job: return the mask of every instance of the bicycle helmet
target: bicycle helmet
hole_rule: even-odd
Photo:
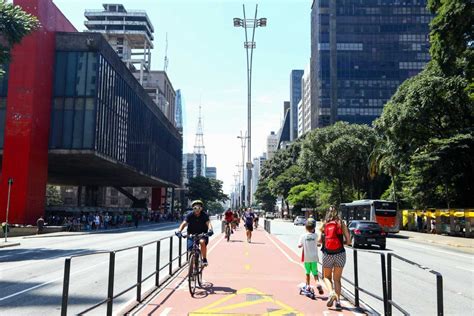
[[[202,208],[204,205],[204,203],[200,200],[194,200],[191,204],[192,208],[193,207],[195,206],[193,205],[200,204]]]

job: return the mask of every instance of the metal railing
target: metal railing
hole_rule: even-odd
[[[353,249],[354,278],[353,282],[343,276],[342,279],[354,287],[354,303],[355,307],[359,309],[360,305],[359,292],[362,292],[382,302],[383,303],[384,315],[387,315],[387,278],[385,266],[385,254],[378,252],[366,250],[360,250]],[[361,252],[374,254],[380,256],[381,275],[382,281],[382,297],[376,294],[372,293],[365,289],[359,286],[358,260],[358,252]]]
[[[76,314],[84,314],[93,310],[104,304],[107,304],[106,315],[112,315],[113,309],[113,304],[115,299],[136,288],[136,302],[140,303],[151,293],[160,286],[160,273],[168,267],[168,275],[164,282],[180,269],[183,265],[183,256],[185,256],[184,263],[187,262],[186,252],[186,246],[183,253],[183,238],[178,238],[178,255],[173,258],[173,240],[178,237],[173,235],[140,245],[134,246],[112,251],[103,251],[72,256],[65,259],[61,313],[62,316],[67,315],[69,296],[69,292],[72,260],[75,258],[107,253],[109,254],[108,285],[106,298],[82,311]],[[117,253],[133,249],[137,248],[138,263],[137,266],[136,282],[120,293],[114,294],[115,267],[116,255]],[[147,276],[143,278],[143,259],[144,247],[156,243],[156,265],[154,271]],[[161,258],[161,242],[165,240],[169,240],[169,254],[168,263],[160,268]],[[155,276],[155,286],[145,293],[142,293],[142,283]],[[178,268],[173,271],[173,263],[178,260]]]
[[[387,315],[392,315],[392,306],[394,307],[404,315],[411,315],[392,299],[392,257],[393,257],[414,266],[433,274],[436,276],[437,296],[437,316],[444,316],[443,299],[443,280],[442,275],[438,272],[414,262],[397,255],[393,253],[388,253],[387,264],[388,282],[387,287]]]

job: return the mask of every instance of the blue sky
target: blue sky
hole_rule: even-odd
[[[163,70],[165,47],[165,37],[168,32],[168,73],[175,90],[181,89],[185,102],[184,152],[192,152],[195,139],[199,105],[201,105],[204,129],[204,140],[209,166],[217,166],[217,177],[224,181],[224,191],[229,192],[234,181],[233,176],[241,159],[240,142],[237,138],[241,130],[245,132],[247,124],[246,79],[246,64],[244,43],[244,30],[240,28],[233,28],[233,17],[243,17],[242,4],[245,3],[248,16],[253,16],[256,1],[245,2],[232,0],[132,0],[115,1],[109,3],[123,3],[126,9],[135,10],[146,10],[155,29],[154,49],[152,53],[152,69]],[[260,156],[266,149],[266,136],[271,132],[279,129],[283,115],[283,102],[289,99],[289,78],[291,69],[304,69],[309,61],[310,51],[310,9],[312,0],[260,0],[258,4],[258,17],[267,17],[268,27],[257,29],[256,38],[257,48],[254,52],[252,112],[252,157]],[[80,31],[84,30],[84,9],[100,9],[106,1],[88,0],[53,0],[59,8]]]

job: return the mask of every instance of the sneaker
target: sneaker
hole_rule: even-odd
[[[337,298],[335,292],[331,292],[327,303],[327,307],[332,307],[334,303],[334,302]]]
[[[203,258],[202,262],[204,267],[208,266],[208,263],[207,258]]]
[[[317,285],[317,289],[319,294],[321,295],[325,294],[324,293],[323,289],[321,285]]]
[[[342,307],[340,301],[337,301],[335,305],[335,309],[339,311],[343,310],[342,309]]]

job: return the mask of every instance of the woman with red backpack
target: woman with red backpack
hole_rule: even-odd
[[[323,274],[324,282],[329,292],[329,298],[327,304],[328,307],[332,307],[335,301],[336,303],[336,309],[341,310],[342,308],[340,303],[341,287],[341,279],[343,270],[346,260],[346,255],[344,247],[344,244],[349,245],[350,243],[350,235],[347,227],[343,221],[339,218],[336,207],[331,205],[326,215],[325,220],[321,228],[320,241],[323,244],[321,250],[323,254]]]

